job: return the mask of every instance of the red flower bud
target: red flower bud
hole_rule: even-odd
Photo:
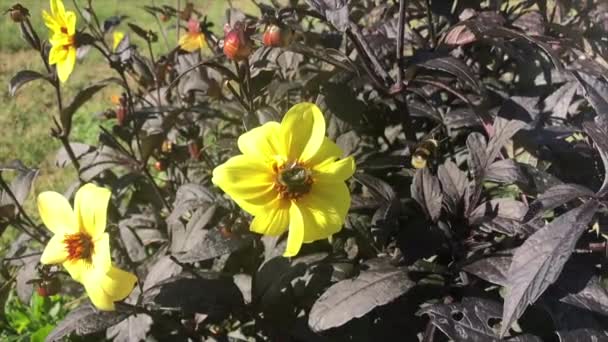
[[[61,289],[61,284],[58,278],[50,278],[50,279],[46,279],[41,281],[38,286],[36,290],[38,294],[39,295],[43,297],[51,296],[57,294]]]
[[[293,38],[293,33],[291,29],[287,27],[283,27],[275,24],[267,25],[265,31],[263,35],[263,45],[271,47],[283,47],[288,46],[291,42]]]
[[[116,110],[116,115],[117,121],[119,126],[122,126],[125,122],[127,114],[127,111],[125,107],[123,106],[119,106]]]
[[[195,141],[190,141],[188,144],[188,151],[192,160],[196,160],[196,161],[200,160],[200,148],[197,142]]]
[[[230,59],[237,61],[243,60],[247,58],[251,54],[252,50],[252,42],[249,37],[249,34],[242,25],[237,24],[233,29],[229,31],[225,34],[223,51],[226,56]]]
[[[155,162],[154,167],[157,171],[161,172],[166,170],[167,166],[165,161],[161,160],[159,160]]]

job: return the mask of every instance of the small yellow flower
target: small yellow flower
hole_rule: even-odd
[[[76,59],[76,44],[75,40],[76,26],[76,16],[74,12],[65,10],[62,0],[50,0],[51,14],[43,10],[43,17],[45,24],[51,31],[52,35],[49,41],[52,46],[49,55],[49,64],[57,66],[57,74],[61,82],[65,82],[73,71]]]
[[[355,164],[353,157],[340,159],[343,152],[335,143],[325,136],[325,120],[319,108],[312,103],[300,103],[291,108],[285,115],[281,123],[269,122],[240,136],[238,140],[238,147],[243,154],[230,158],[226,163],[214,168],[212,182],[224,191],[242,208],[255,217],[250,225],[250,230],[260,234],[277,236],[288,230],[287,246],[284,256],[297,256],[302,244],[330,237],[341,229],[351,203],[349,189],[344,182],[354,174]]]
[[[67,199],[58,193],[50,191],[44,192],[39,195],[37,200],[40,216],[43,222],[54,234],[43,251],[40,262],[44,264],[63,264],[73,279],[84,285],[85,289],[93,304],[100,310],[114,310],[114,302],[126,298],[132,290],[137,280],[135,275],[113,266],[111,260],[109,235],[105,232],[107,207],[111,193],[107,189],[99,187],[93,184],[86,184],[77,191],[75,198],[73,211]]]
[[[180,37],[179,44],[180,48],[186,51],[191,52],[207,47],[207,43],[205,35],[201,32],[200,27],[200,23],[194,19],[190,19],[187,24],[188,30],[184,35]]]
[[[123,32],[119,31],[114,31],[113,34],[113,42],[112,51],[115,52],[120,43],[123,39],[125,35]]]

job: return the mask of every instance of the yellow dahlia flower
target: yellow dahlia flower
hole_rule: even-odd
[[[51,31],[52,35],[49,41],[52,46],[49,55],[49,64],[56,65],[57,70],[57,74],[61,82],[65,82],[73,71],[76,60],[76,46],[75,42],[76,24],[76,16],[74,12],[65,10],[62,0],[50,0],[51,14],[43,10],[43,17],[45,24]]]
[[[201,32],[200,27],[200,23],[194,19],[190,19],[187,24],[188,30],[184,35],[180,37],[179,44],[180,48],[186,51],[191,52],[207,47],[207,43],[205,35]]]
[[[114,302],[124,299],[129,295],[137,281],[136,276],[113,266],[111,260],[109,235],[105,231],[107,206],[111,195],[110,191],[92,184],[86,184],[77,191],[75,198],[73,211],[67,199],[58,193],[50,191],[44,192],[39,195],[37,200],[40,216],[43,222],[54,235],[50,240],[44,250],[40,261],[44,264],[63,264],[73,279],[84,285],[85,289],[93,304],[100,310],[114,310]]]
[[[340,159],[343,152],[337,145],[325,136],[325,120],[319,108],[312,103],[301,103],[292,107],[285,115],[281,123],[269,122],[240,136],[238,140],[238,147],[243,154],[233,157],[213,170],[212,182],[221,188],[243,209],[255,217],[250,225],[250,230],[260,234],[277,236],[288,230],[287,247],[284,256],[297,256],[302,244],[330,237],[341,229],[351,203],[349,189],[344,182],[354,174],[355,164],[353,157]]]

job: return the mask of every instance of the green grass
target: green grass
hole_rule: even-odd
[[[34,185],[34,193],[51,189],[62,192],[77,178],[72,168],[60,169],[54,165],[55,155],[61,144],[50,136],[53,116],[57,115],[57,105],[54,92],[50,85],[40,81],[31,82],[22,88],[14,98],[9,95],[6,86],[13,75],[20,70],[27,69],[44,72],[44,67],[37,52],[31,50],[20,34],[19,25],[12,22],[8,17],[0,17],[0,84],[4,84],[0,91],[0,163],[20,158],[27,166],[40,168],[40,175]],[[133,22],[144,28],[160,33],[160,29],[155,18],[143,10],[143,5],[157,5],[170,4],[175,5],[177,1],[152,0],[143,1],[95,0],[93,5],[100,20],[116,15],[125,15],[129,17],[116,29],[126,32],[130,32],[126,22]],[[112,94],[120,91],[116,88],[109,87],[99,93],[75,113],[71,141],[96,144],[101,121],[95,114],[111,106],[109,99]],[[97,51],[92,50],[79,62],[63,89],[64,102],[68,103],[79,90],[96,81],[114,75]],[[228,1],[193,0],[196,9],[208,17],[215,25],[214,29],[220,32],[223,26],[225,9],[230,5]],[[42,40],[49,34],[42,21],[41,12],[49,9],[49,2],[41,0],[23,0],[19,3],[30,10],[32,24]],[[162,24],[167,34],[170,49],[176,45],[175,20]],[[257,15],[255,5],[249,0],[233,0],[232,6]],[[167,53],[167,46],[161,37],[153,47],[155,54]],[[147,51],[144,41],[131,34],[132,41],[140,47],[140,51]],[[0,12],[14,4],[15,0],[0,0]],[[34,196],[30,196],[25,207],[31,210],[35,209],[33,202]],[[73,1],[64,0],[67,10],[74,10]],[[78,17],[77,24],[79,28],[84,28],[83,18]],[[81,7],[87,1],[77,0]],[[182,0],[182,6],[187,2]]]

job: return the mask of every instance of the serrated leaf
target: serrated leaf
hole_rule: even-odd
[[[490,325],[492,321],[500,318],[501,314],[501,307],[499,303],[485,299],[468,297],[464,297],[460,303],[444,304],[439,304],[431,305],[420,310],[418,314],[424,314],[429,315],[432,323],[453,341],[486,342],[495,342],[502,341],[494,327]],[[532,342],[541,342],[541,339],[532,335],[527,334],[511,337],[507,341]]]
[[[523,121],[515,120],[508,120],[498,117],[494,121],[494,128],[495,134],[490,140],[487,145],[487,160],[488,164],[493,162],[498,156],[502,148],[507,142],[510,139],[521,129],[526,125]]]
[[[148,332],[150,331],[153,321],[149,315],[141,313],[129,316],[128,318],[117,324],[108,328],[106,333],[106,337],[113,340],[113,342],[137,342],[145,340]]]
[[[46,80],[50,82],[50,81],[46,76],[39,73],[35,71],[29,70],[21,70],[11,78],[9,82],[8,89],[10,96],[15,96],[16,92],[24,85],[30,82],[35,80],[42,79]]]
[[[60,322],[46,338],[45,341],[49,342],[56,341],[62,341],[67,336],[73,333],[79,336],[83,336],[99,332],[121,321],[127,317],[129,313],[125,313],[114,311],[97,311],[91,304],[87,302],[72,311]]]
[[[190,263],[211,259],[234,252],[247,246],[251,243],[252,239],[245,237],[240,237],[235,235],[225,236],[220,229],[209,229],[202,239],[193,241],[192,247],[181,253],[174,254],[175,258],[181,262]]]
[[[501,329],[501,336],[504,336],[515,320],[519,318],[529,304],[533,304],[547,288],[551,284],[556,281],[573,250],[578,239],[587,227],[594,215],[599,205],[596,201],[591,200],[578,207],[558,217],[549,224],[532,235],[519,247],[515,250],[512,263],[507,278],[507,291],[503,313],[503,323]]]
[[[415,284],[408,276],[407,270],[400,268],[385,268],[363,271],[355,278],[341,281],[328,288],[314,304],[311,309],[308,322],[313,331],[318,332],[340,326],[355,318],[361,317],[377,307],[389,303],[410,290]]]
[[[434,222],[438,220],[441,213],[442,197],[443,197],[439,181],[436,177],[431,174],[428,168],[421,169],[418,169],[413,179],[411,187],[411,192],[412,198],[414,198],[423,209],[428,217]]]
[[[524,222],[528,222],[540,216],[546,211],[554,209],[575,199],[581,197],[589,198],[595,195],[592,191],[585,187],[575,184],[559,184],[548,189],[540,195],[529,206],[528,211],[521,221]]]

